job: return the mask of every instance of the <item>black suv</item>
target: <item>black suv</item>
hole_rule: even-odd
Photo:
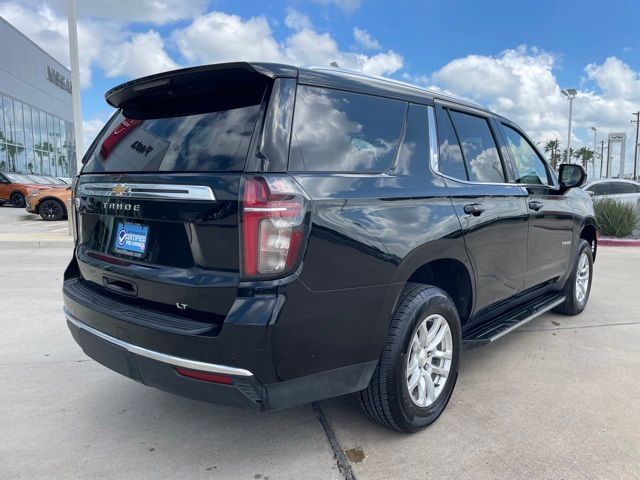
[[[585,181],[584,169],[576,165],[562,165],[558,179],[528,137],[512,122],[477,105],[401,83],[335,69],[306,69],[277,64],[231,63],[178,70],[127,82],[106,93],[107,102],[118,110],[88,150],[74,188],[76,237],[75,254],[64,276],[65,313],[71,332],[86,354],[115,371],[148,385],[184,396],[264,410],[288,407],[357,391],[365,413],[390,428],[410,432],[433,422],[445,408],[455,386],[461,349],[489,343],[549,309],[575,315],[585,309],[590,289],[597,239],[591,198],[578,187]]]

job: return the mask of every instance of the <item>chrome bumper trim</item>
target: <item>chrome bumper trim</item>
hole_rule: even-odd
[[[247,377],[251,377],[254,375],[249,371],[244,369],[192,360],[161,353],[128,343],[106,334],[87,325],[76,318],[65,309],[64,313],[67,320],[75,326],[92,334],[112,344],[125,349],[131,353],[145,357],[174,366],[227,375]]]

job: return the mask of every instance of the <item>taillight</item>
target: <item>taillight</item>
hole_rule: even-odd
[[[308,203],[304,191],[292,178],[284,176],[248,176],[243,178],[241,215],[242,255],[242,268],[244,277],[255,277],[278,276],[291,272],[296,266],[302,251],[305,232],[305,223]]]

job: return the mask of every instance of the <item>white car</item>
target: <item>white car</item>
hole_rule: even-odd
[[[602,198],[615,198],[640,208],[640,182],[622,179],[601,179],[589,182],[582,187],[586,191],[595,199]]]

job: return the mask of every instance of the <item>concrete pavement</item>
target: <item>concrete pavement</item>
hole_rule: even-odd
[[[410,436],[400,435],[373,424],[363,417],[353,399],[342,398],[324,402],[324,407],[343,448],[365,458],[352,467],[358,479],[515,479],[640,479],[640,248],[601,248],[598,254],[590,303],[580,316],[571,317],[548,313],[490,346],[463,352],[459,377],[451,402],[439,420],[428,429]]]
[[[358,479],[415,478],[638,478],[640,474],[640,324],[638,288],[640,277],[640,250],[604,248],[599,253],[591,302],[582,316],[570,317],[548,314],[490,346],[463,353],[460,377],[451,402],[439,421],[425,431],[407,436],[386,430],[364,417],[351,396],[322,402],[327,417]],[[0,280],[3,301],[0,322],[0,478],[103,478],[342,479],[325,431],[311,406],[263,414],[195,402],[150,389],[116,374],[87,358],[69,335],[61,311],[61,280],[71,249],[0,249]]]

